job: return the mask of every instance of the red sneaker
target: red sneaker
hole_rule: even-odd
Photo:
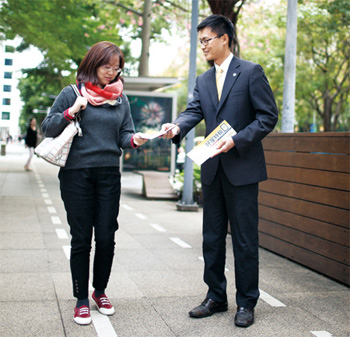
[[[90,310],[88,306],[84,305],[78,308],[76,306],[74,309],[74,321],[78,324],[83,325],[87,325],[91,323],[91,321]]]
[[[105,315],[113,315],[115,311],[114,307],[113,307],[108,298],[105,294],[102,295],[98,297],[96,297],[95,292],[93,292],[92,297],[95,302],[100,313],[104,314]]]

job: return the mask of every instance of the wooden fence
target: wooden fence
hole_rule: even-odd
[[[269,180],[260,184],[259,201],[259,230],[260,246],[277,253],[345,284],[350,286],[349,275],[350,270],[349,265],[350,250],[349,245],[349,225],[350,213],[349,209],[350,171],[350,133],[345,132],[337,133],[313,133],[271,134],[264,139],[263,143],[268,171]]]

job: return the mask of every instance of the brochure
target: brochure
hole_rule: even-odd
[[[141,132],[140,137],[144,139],[151,140],[162,136],[177,126],[177,124],[174,124],[172,127],[165,131],[159,131],[149,130],[144,133],[142,133]]]
[[[212,156],[217,150],[216,146],[219,141],[226,137],[231,137],[235,135],[236,131],[228,124],[225,119],[221,124],[216,127],[204,140],[190,151],[187,155],[190,159],[194,161],[199,166]]]

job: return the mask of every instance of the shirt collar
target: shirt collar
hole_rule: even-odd
[[[231,52],[230,54],[223,62],[220,66],[215,63],[215,67],[216,71],[217,71],[219,67],[223,70],[223,71],[225,74],[228,70],[230,64],[234,56]]]

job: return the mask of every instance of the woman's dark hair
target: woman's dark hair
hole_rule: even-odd
[[[229,48],[231,48],[232,43],[233,39],[234,27],[231,21],[226,17],[222,15],[210,15],[200,23],[197,27],[197,32],[198,32],[207,27],[210,27],[212,31],[219,35],[222,35],[227,34],[229,38]]]
[[[101,42],[97,43],[91,47],[84,57],[78,69],[77,74],[77,82],[83,83],[90,82],[95,85],[98,84],[97,70],[100,66],[108,64],[114,56],[119,56],[119,68],[123,70],[124,64],[124,57],[122,51],[113,43],[106,41]],[[114,79],[110,82],[112,83],[117,81],[119,77],[119,72]]]

